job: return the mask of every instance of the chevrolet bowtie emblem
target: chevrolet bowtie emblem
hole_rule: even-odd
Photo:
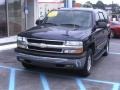
[[[38,45],[42,48],[46,48],[48,46],[46,44],[42,43],[41,43]]]

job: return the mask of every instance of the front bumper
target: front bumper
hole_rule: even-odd
[[[78,57],[74,58],[76,57],[72,58],[68,58],[58,57],[42,56],[41,54],[37,55],[29,54],[21,52],[17,52],[17,58],[20,62],[24,62],[30,64],[44,67],[48,67],[59,68],[79,68],[79,69],[84,67],[84,66],[86,59],[84,55],[86,54],[83,54],[83,56],[79,58]],[[56,56],[55,53],[54,56]]]

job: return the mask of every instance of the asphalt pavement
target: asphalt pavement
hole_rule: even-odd
[[[77,72],[70,70],[55,69],[49,68],[42,68],[38,67],[28,70],[25,69],[21,64],[21,63],[16,60],[16,55],[14,51],[14,48],[17,46],[13,44],[13,47],[9,45],[10,46],[6,46],[7,48],[6,50],[5,46],[0,46],[0,90],[120,90],[120,39],[111,39],[110,46],[110,52],[108,56],[107,57],[103,57],[98,61],[95,64],[92,69],[92,71],[91,75],[85,78],[80,77],[77,73]]]

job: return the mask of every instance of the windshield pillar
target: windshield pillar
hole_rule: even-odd
[[[64,0],[64,7],[67,8],[72,8],[73,4],[72,6],[73,0]]]

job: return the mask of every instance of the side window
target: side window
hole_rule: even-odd
[[[105,12],[104,11],[104,15],[105,17],[106,23],[109,23],[109,18],[107,13]]]
[[[99,15],[100,14],[96,13],[96,21],[100,20],[99,19]]]
[[[105,11],[104,13],[105,19],[108,20],[108,15]]]
[[[101,20],[105,20],[105,17],[102,12],[99,12],[98,14],[99,16],[100,21]]]

